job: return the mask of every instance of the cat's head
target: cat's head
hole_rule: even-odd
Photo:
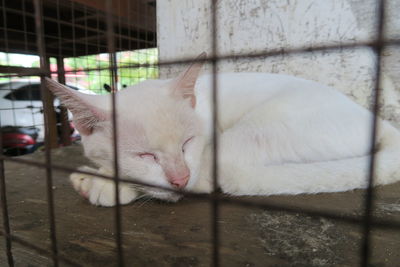
[[[190,190],[197,181],[205,139],[203,123],[195,112],[196,98],[194,87],[203,63],[195,62],[175,79],[169,80],[149,80],[116,93],[115,98],[116,104],[117,140],[119,169],[121,177],[132,178],[147,183],[175,189],[186,189]],[[81,134],[85,155],[98,165],[112,172],[114,159],[113,116],[111,101],[111,95],[86,95],[70,89],[54,81],[47,79],[47,86],[73,114],[73,120],[76,127]],[[177,200],[176,194],[157,189],[145,187],[144,191],[151,196],[168,200]],[[202,59],[207,55],[203,53],[197,59]]]

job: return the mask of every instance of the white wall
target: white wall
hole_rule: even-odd
[[[217,8],[218,22],[218,49],[219,55],[255,53],[271,49],[288,48],[326,44],[336,44],[352,42],[365,42],[374,39],[376,18],[374,14],[376,1],[372,0],[219,0]],[[318,52],[256,59],[232,60],[220,62],[219,70],[224,72],[228,71],[241,72],[246,71],[284,73],[302,77],[333,86],[344,92],[364,106],[368,106],[371,99],[376,58],[370,48],[356,48],[342,51]],[[157,0],[158,40],[160,60],[171,60],[190,57],[194,57],[202,51],[211,52],[211,23],[210,0]],[[400,60],[398,47],[385,50],[384,78],[385,98],[382,115],[400,125]],[[390,0],[389,4],[386,36],[391,38],[400,37],[400,17],[396,12],[400,7],[400,0]],[[184,66],[174,66],[161,69],[161,77],[174,76]]]

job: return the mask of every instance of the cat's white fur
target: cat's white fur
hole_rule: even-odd
[[[336,90],[312,81],[284,75],[256,73],[218,73],[218,132],[219,138],[218,177],[219,185],[224,193],[235,195],[260,195],[332,192],[363,188],[367,185],[371,132],[372,114]],[[116,93],[118,133],[119,170],[122,177],[136,179],[150,184],[173,188],[180,182],[179,188],[196,192],[211,192],[211,157],[212,111],[211,107],[212,75],[198,76],[202,65],[198,62],[190,67],[175,80],[149,80]],[[113,157],[111,111],[111,101],[109,96],[84,95],[69,89],[49,79],[48,86],[74,114],[74,121],[81,132],[85,155],[101,168],[98,172],[111,174],[113,169]],[[400,132],[386,121],[380,120],[376,150],[377,160],[375,184],[387,184],[400,180]],[[76,190],[89,199],[91,203],[104,206],[113,206],[115,202],[113,182],[76,173],[71,175],[71,180]],[[140,196],[139,191],[153,197],[169,200],[178,200],[177,196],[170,192],[142,187],[138,188],[120,184],[120,202],[125,205]],[[156,160],[143,152],[156,154]],[[182,180],[190,173],[189,180]]]

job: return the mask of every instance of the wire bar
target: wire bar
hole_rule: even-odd
[[[65,84],[65,75],[80,72],[98,72],[100,81],[101,71],[108,71],[110,80],[112,112],[112,126],[113,166],[114,172],[111,176],[89,171],[78,170],[52,162],[51,149],[54,138],[50,129],[53,125],[49,102],[46,98],[47,90],[42,83],[41,89],[45,114],[45,163],[21,158],[13,158],[5,156],[0,151],[0,191],[4,230],[0,234],[4,236],[8,266],[14,266],[12,241],[27,247],[42,255],[51,257],[55,267],[62,263],[74,266],[82,266],[59,254],[57,243],[52,173],[53,170],[78,173],[95,176],[114,182],[115,188],[115,200],[114,217],[117,266],[125,266],[124,257],[122,231],[121,206],[119,200],[119,183],[131,184],[144,188],[155,188],[172,192],[191,199],[210,201],[211,239],[212,245],[211,262],[214,267],[220,266],[220,233],[219,222],[221,205],[231,205],[319,217],[340,221],[355,226],[362,226],[362,238],[360,248],[360,266],[369,266],[371,261],[371,229],[389,229],[400,230],[400,222],[386,219],[374,218],[373,213],[375,191],[373,186],[376,166],[375,146],[377,141],[379,109],[381,94],[382,51],[387,46],[400,46],[400,39],[386,39],[384,35],[385,29],[385,0],[376,1],[377,35],[374,40],[343,43],[321,43],[316,45],[287,48],[286,47],[236,54],[218,54],[218,0],[210,0],[211,20],[211,54],[206,58],[193,59],[185,58],[162,61],[155,63],[131,63],[119,62],[116,52],[129,48],[152,47],[156,45],[154,32],[146,30],[150,28],[147,22],[149,15],[145,6],[141,9],[138,0],[136,9],[137,15],[146,18],[140,29],[133,23],[132,14],[126,20],[112,13],[117,1],[105,0],[106,12],[70,1],[57,0],[54,5],[56,17],[43,13],[43,0],[33,0],[34,14],[24,0],[21,10],[7,6],[2,0],[3,24],[0,28],[4,33],[4,46],[7,53],[14,52],[13,45],[24,46],[25,51],[34,51],[35,46],[29,41],[36,37],[37,53],[40,57],[40,68],[27,68],[15,66],[0,66],[1,78],[39,76],[42,82],[46,76],[57,74],[60,82]],[[367,179],[368,185],[363,203],[363,214],[358,216],[329,211],[269,203],[268,201],[231,197],[221,194],[218,182],[218,147],[219,141],[218,130],[218,63],[229,60],[237,61],[245,59],[266,59],[270,57],[296,55],[361,48],[372,48],[376,55],[374,90],[373,116],[371,128],[371,146]],[[207,63],[211,65],[212,75],[212,193],[208,195],[198,193],[181,191],[148,183],[132,178],[120,177],[118,157],[118,124],[116,96],[118,77],[124,78],[123,69],[146,68],[186,64],[195,62]],[[5,162],[11,162],[44,168],[46,172],[46,184],[51,247],[50,251],[39,247],[16,236],[11,233],[7,199],[6,180],[4,170]],[[98,54],[108,52],[108,64],[99,64],[95,67],[91,67],[87,58],[86,66],[68,70],[64,69],[64,55],[66,51],[75,58],[83,53],[87,55],[97,52]],[[7,27],[6,13],[22,15],[23,28]],[[57,24],[57,36],[50,35],[44,28],[44,20]],[[49,56],[57,56],[58,70],[50,70]],[[68,132],[67,118],[65,118],[63,139],[66,144],[70,143]],[[70,9],[70,20],[66,20],[60,6]],[[0,108],[0,111],[11,110],[33,109],[33,104],[31,108],[16,107],[8,108]],[[62,32],[64,26],[71,30],[71,36],[65,36]],[[9,40],[7,34],[17,34],[21,39]],[[135,1],[127,1],[127,8],[131,11],[131,4]],[[33,18],[35,22],[34,28],[30,27],[29,22]],[[122,13],[123,7],[120,3],[117,12]],[[77,13],[75,5],[83,8]],[[0,147],[2,148],[2,137],[0,132]]]
[[[5,181],[4,164],[4,160],[0,160],[0,183],[1,203],[3,222],[3,227],[6,234],[5,236],[4,234],[5,239],[5,243],[7,259],[9,267],[10,266],[14,266],[14,262],[12,252],[12,245],[10,236],[11,230],[10,231],[9,217],[7,200],[6,193],[6,185]],[[1,133],[0,134],[0,143],[2,139]],[[1,146],[0,147],[2,148],[2,144],[0,144]]]
[[[212,138],[212,146],[213,150],[212,157],[212,186],[213,190],[211,194],[211,199],[210,199],[212,207],[211,209],[212,213],[212,260],[212,266],[217,267],[220,265],[219,252],[219,229],[218,225],[219,217],[219,205],[218,198],[219,194],[218,175],[218,130],[218,98],[217,75],[218,52],[217,47],[217,0],[210,0],[211,12],[212,44],[212,56],[213,60],[211,61],[212,65],[212,119],[213,123]]]
[[[348,43],[336,45],[337,44],[321,44],[317,46],[308,46],[292,48],[284,48],[270,49],[267,51],[259,51],[252,53],[237,54],[219,55],[216,57],[211,56],[206,59],[183,58],[178,60],[170,60],[160,61],[155,64],[142,63],[140,64],[134,64],[124,63],[114,67],[119,69],[128,68],[153,67],[158,67],[174,65],[187,64],[197,62],[204,62],[211,63],[218,60],[220,62],[228,60],[254,59],[258,59],[286,55],[297,55],[306,53],[321,52],[336,51],[358,48],[374,48],[380,46],[400,46],[400,40],[394,39],[380,42],[372,41],[370,42]],[[21,76],[44,75],[48,75],[50,71],[41,69],[38,73],[33,72],[28,75],[23,73],[19,74],[14,74],[0,75],[0,78]],[[112,67],[99,67],[95,68],[81,68],[73,70],[65,70],[65,73],[73,73],[77,71],[91,71],[112,70]],[[51,74],[56,74],[56,71],[52,71]]]
[[[115,49],[114,28],[111,11],[113,6],[112,4],[112,0],[107,0],[106,5],[108,11],[107,14],[107,31],[108,39],[107,37],[109,51],[108,51],[111,69],[110,73],[111,75],[111,85],[112,117],[112,135],[114,170],[115,194],[115,220],[116,238],[117,254],[117,258],[118,266],[124,266],[124,262],[122,242],[122,236],[121,209],[119,199],[120,192],[119,191],[119,177],[118,154],[118,139],[117,141],[118,134],[117,132],[118,128],[117,124],[116,107],[116,98],[115,94],[117,91],[116,85],[117,79],[117,69]]]
[[[33,19],[35,15],[28,12],[22,12],[19,10],[11,8],[6,7],[3,5],[2,9],[7,12],[9,12],[17,14],[24,15],[24,17],[33,17]],[[139,41],[141,43],[152,44],[153,42],[154,41],[139,39],[134,37],[130,38],[129,35],[123,35],[116,33],[113,35],[127,40],[135,41]],[[47,16],[43,16],[42,18],[48,21],[50,21],[61,25],[68,26],[72,26],[72,23],[64,20],[59,20],[56,18],[51,17]],[[89,26],[87,26],[86,29],[96,33],[104,34],[104,37],[107,33],[107,30],[103,30]],[[80,24],[73,25],[73,26],[79,29],[85,30],[85,26]],[[97,16],[108,16],[106,15],[98,12]],[[73,39],[69,39],[70,42],[75,42],[77,41]],[[25,32],[28,34],[36,34],[33,32]],[[13,29],[6,29],[9,30],[17,31],[19,30]],[[102,45],[102,47],[106,48],[107,46],[106,45]]]
[[[5,236],[4,234],[5,239],[5,243],[7,259],[9,267],[10,266],[14,266],[14,262],[12,252],[12,244],[10,236],[11,231],[10,228],[9,218],[8,207],[6,192],[5,173],[4,164],[4,160],[0,158],[0,187],[1,201],[1,205],[3,221],[3,227],[6,234]],[[1,147],[0,155],[4,154],[3,153],[3,147],[2,140],[3,140],[2,136],[2,132],[0,130],[0,149]]]
[[[48,166],[46,168],[46,179],[47,193],[48,209],[50,230],[51,248],[53,263],[55,267],[59,266],[58,255],[56,232],[55,214],[54,207],[53,187],[52,176],[52,170],[51,166],[52,162],[51,157],[51,145],[50,118],[51,114],[49,112],[45,112],[45,152],[46,162]],[[35,18],[35,26],[37,34],[37,44],[38,50],[40,57],[40,65],[42,69],[49,69],[49,63],[46,58],[43,35],[42,8],[42,0],[34,0]],[[44,82],[45,76],[41,76],[41,89],[44,108],[47,111],[49,111],[49,102],[46,98],[46,91],[47,89]],[[47,95],[49,94],[47,91]]]
[[[371,221],[373,217],[374,187],[373,188],[375,174],[376,158],[375,149],[377,140],[379,113],[380,109],[379,104],[381,93],[381,75],[382,55],[383,45],[378,45],[374,47],[376,56],[375,73],[374,96],[372,125],[371,130],[371,142],[370,155],[368,181],[368,186],[366,193],[364,207],[363,235],[362,241],[360,266],[369,266],[371,250]],[[377,44],[381,43],[384,38],[385,0],[379,0],[377,3],[377,30],[378,28]]]
[[[8,209],[7,194],[5,177],[4,160],[2,157],[0,160],[0,184],[1,204],[3,224],[3,228],[6,234],[4,236],[5,246],[6,250],[5,251],[7,258],[8,266],[13,267],[14,265],[14,261],[12,251],[12,240],[9,236],[11,233],[10,225],[10,221]],[[3,141],[2,130],[0,130],[0,150],[1,148],[0,154],[1,158],[3,155]],[[4,25],[6,25],[6,15],[4,9],[2,12]],[[4,37],[6,41],[8,39],[6,30],[4,33]],[[0,127],[2,127],[1,119],[0,121]],[[4,6],[4,0],[2,2]]]
[[[11,240],[21,245],[39,253],[40,255],[48,257],[48,256],[52,257],[53,255],[47,250],[35,245],[17,236],[10,234],[8,234],[0,230],[0,235],[2,235],[6,238]],[[57,255],[58,260],[71,266],[75,266],[78,267],[83,265],[76,263],[72,261],[68,258],[64,256],[60,255]],[[8,264],[11,266],[13,265]]]
[[[341,215],[324,211],[318,211],[311,209],[294,207],[282,205],[277,205],[252,201],[221,195],[217,197],[226,204],[231,203],[238,205],[248,206],[261,208],[274,210],[279,209],[283,211],[292,212],[290,213],[306,214],[310,216],[317,216],[324,217],[341,221],[352,224],[359,224],[363,221],[360,216]],[[194,199],[209,199],[210,195],[199,193],[177,191],[173,189],[142,182],[130,178],[130,179],[119,178],[119,182],[147,187],[155,188],[177,193],[183,196]],[[105,179],[114,181],[114,176],[108,176],[94,172],[79,170],[61,165],[55,164],[54,163],[50,166],[55,170],[66,172],[73,172],[95,176]],[[32,161],[20,158],[1,156],[0,158],[6,161],[14,162],[27,165],[45,168],[49,165],[45,163]],[[390,220],[374,219],[373,222],[373,227],[396,229],[400,229],[400,222],[394,222]]]

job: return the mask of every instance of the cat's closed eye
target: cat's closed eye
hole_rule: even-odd
[[[193,135],[192,137],[191,137],[184,142],[182,146],[182,151],[184,154],[185,150],[185,145],[189,143],[194,137]]]
[[[146,153],[139,153],[138,156],[142,158],[153,159],[151,160],[157,161],[158,159],[156,155],[152,153],[144,152]]]

